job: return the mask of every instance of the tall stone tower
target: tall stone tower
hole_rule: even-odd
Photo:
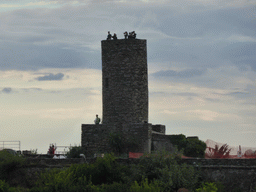
[[[122,39],[120,40],[104,40],[101,42],[102,52],[102,79],[103,101],[103,124],[122,126],[123,124],[148,122],[148,84],[147,61],[147,57],[146,40],[132,39]]]
[[[113,139],[113,133],[117,133],[122,136],[122,139],[127,142],[125,151],[140,153],[150,153],[152,148],[156,150],[170,145],[170,140],[165,137],[165,125],[153,125],[148,122],[148,81],[147,58],[147,49],[146,40],[136,39],[121,39],[119,40],[105,40],[101,41],[102,53],[102,82],[103,120],[102,124],[82,124],[82,130],[81,143],[86,152],[87,157],[97,153],[103,153],[112,151],[111,142]],[[131,143],[135,144],[136,148],[128,147]],[[129,141],[137,141],[135,143]]]

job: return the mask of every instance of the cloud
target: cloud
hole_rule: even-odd
[[[156,77],[169,77],[186,78],[191,78],[195,76],[200,76],[205,73],[205,70],[195,69],[187,69],[185,70],[179,71],[169,70],[161,71],[153,73],[152,75]]]
[[[54,75],[55,74],[50,73],[50,74],[43,76],[37,77],[36,80],[41,81],[58,81],[63,79],[64,75],[63,73],[58,73]]]
[[[3,93],[7,93],[7,94],[12,92],[12,88],[8,87],[4,88],[2,90]]]

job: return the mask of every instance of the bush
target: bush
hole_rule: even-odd
[[[168,136],[172,144],[177,147],[177,148],[180,152],[181,150],[186,148],[187,142],[186,136],[182,134],[178,134],[180,135],[172,135]]]
[[[207,183],[203,183],[201,187],[202,188],[196,189],[196,192],[217,192],[218,190],[218,189],[215,183],[211,183],[205,182]]]
[[[172,135],[168,136],[171,142],[179,151],[183,151],[184,155],[190,157],[195,157],[204,158],[205,154],[206,144],[202,141],[196,138],[186,138],[186,136],[182,134],[178,134],[180,135]]]
[[[164,191],[173,191],[183,187],[191,189],[195,188],[198,181],[199,175],[197,171],[191,166],[185,164],[179,165],[177,161],[180,159],[176,154],[170,154],[164,151],[157,154],[153,154],[142,157],[139,163],[135,168],[137,169],[137,173],[135,176],[135,180],[142,182],[144,178],[148,179],[149,183],[153,182],[157,182]]]
[[[9,184],[2,180],[0,180],[0,192],[28,192],[29,190],[24,188],[16,187],[10,187]]]
[[[140,186],[136,180],[132,186],[131,185],[130,191],[133,192],[162,192],[163,190],[163,189],[157,181],[156,180],[152,181],[154,182],[148,183],[148,179],[144,179],[144,181],[143,179]]]
[[[75,164],[65,170],[54,170],[41,174],[36,187],[31,190],[35,192],[54,191],[86,191],[87,189],[91,191],[100,191],[104,189],[111,191],[110,189],[115,189],[114,185],[118,185],[125,182],[125,174],[128,170],[128,168],[119,164],[115,161],[115,157],[111,154],[107,154],[104,158],[98,158],[94,164]],[[127,189],[127,186],[123,187]]]
[[[85,154],[85,149],[80,146],[72,146],[74,147],[70,147],[69,151],[67,153],[67,158],[81,158],[80,155],[81,154]]]
[[[23,165],[25,161],[25,159],[16,155],[14,155],[5,150],[1,150],[3,151],[0,151],[0,179],[4,180],[8,180],[8,177],[10,173]]]
[[[204,158],[205,156],[206,143],[200,140],[196,139],[188,139],[187,141],[186,148],[184,150],[184,155],[190,157],[195,157]]]

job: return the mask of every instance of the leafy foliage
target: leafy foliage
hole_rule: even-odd
[[[196,189],[196,192],[217,192],[218,190],[218,189],[215,183],[211,183],[208,182],[204,183],[203,183],[201,187],[202,188]]]
[[[198,139],[194,138],[186,138],[186,136],[182,134],[178,134],[180,135],[170,135],[169,138],[171,142],[174,146],[176,146],[179,151],[183,151],[184,155],[190,157],[195,157],[204,158],[205,154],[206,144],[202,141]]]
[[[84,154],[85,153],[85,149],[83,147],[79,146],[72,146],[74,147],[70,147],[69,151],[67,153],[67,157],[70,158],[80,158],[80,154]]]
[[[142,157],[138,165],[137,169],[138,171],[136,180],[142,182],[145,177],[150,183],[156,181],[162,187],[163,191],[173,191],[178,189],[182,187],[193,189],[198,181],[198,172],[191,166],[185,164],[179,165],[178,162],[180,158],[177,154],[170,154],[165,151],[163,151],[157,154],[153,154]]]
[[[180,152],[181,150],[186,148],[187,143],[186,136],[182,134],[178,134],[180,135],[170,135],[169,137],[171,141],[172,144],[177,147],[177,148]]]
[[[37,180],[36,185],[31,188],[25,188],[10,186],[10,183],[0,180],[0,191],[11,192],[49,192],[74,192],[78,191],[103,192],[135,192],[169,192],[176,191],[180,188],[186,188],[192,191],[196,189],[200,184],[200,172],[193,167],[185,164],[181,164],[181,157],[176,153],[171,154],[165,151],[154,154],[149,154],[142,156],[136,164],[128,165],[123,165],[118,162],[113,154],[107,154],[102,158],[97,158],[95,162],[91,164],[72,164],[69,168],[61,169],[54,169],[48,170],[42,173]],[[203,183],[201,188],[197,189],[198,192],[209,191],[216,191],[216,188],[221,192],[225,190],[219,190],[219,185],[216,183]],[[6,155],[0,154],[1,159],[8,159]],[[16,157],[12,155],[11,159]],[[19,167],[22,164],[18,164]]]
[[[143,179],[145,180],[142,180],[141,184],[138,184],[138,183],[136,180],[132,186],[131,185],[130,191],[135,192],[162,192],[163,190],[163,188],[161,187],[159,182],[155,180],[149,184],[148,179]]]
[[[21,156],[14,155],[8,152],[8,151],[3,150],[1,151],[0,152],[0,179],[6,180],[11,172],[20,167],[24,164],[24,158],[20,157]]]
[[[196,139],[188,139],[187,141],[186,148],[184,150],[184,155],[190,157],[196,157],[203,158],[205,157],[205,153],[206,145],[203,141]]]
[[[117,185],[117,183],[122,183],[126,180],[123,174],[128,171],[126,167],[119,164],[115,161],[115,157],[111,154],[107,154],[102,158],[98,158],[94,164],[75,164],[66,170],[58,171],[60,170],[55,170],[45,173],[40,176],[40,180],[37,182],[37,186],[32,190],[34,191],[85,191],[89,189],[93,191],[98,191],[102,188],[112,188],[108,185]]]
[[[217,145],[215,145],[215,148],[207,148],[210,150],[206,153],[206,157],[213,158],[228,158],[229,156],[229,152],[230,154],[231,148],[230,150],[227,144],[222,145],[219,149],[219,146]]]

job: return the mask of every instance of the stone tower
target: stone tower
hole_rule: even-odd
[[[125,152],[146,153],[150,153],[152,149],[156,150],[165,148],[166,150],[170,145],[170,140],[165,137],[165,125],[153,125],[148,122],[148,81],[147,58],[147,49],[146,40],[136,39],[120,39],[118,40],[105,40],[101,41],[102,53],[102,84],[103,120],[102,124],[82,124],[81,144],[85,151],[87,157],[97,153],[103,153],[112,151],[111,141],[116,133],[122,136],[122,140],[131,144],[131,142],[136,145],[136,149],[126,144]]]
[[[102,80],[103,102],[103,124],[122,126],[123,124],[148,122],[148,84],[147,61],[147,57],[146,40],[132,39],[122,39],[120,40],[105,40],[101,41],[102,53]]]

